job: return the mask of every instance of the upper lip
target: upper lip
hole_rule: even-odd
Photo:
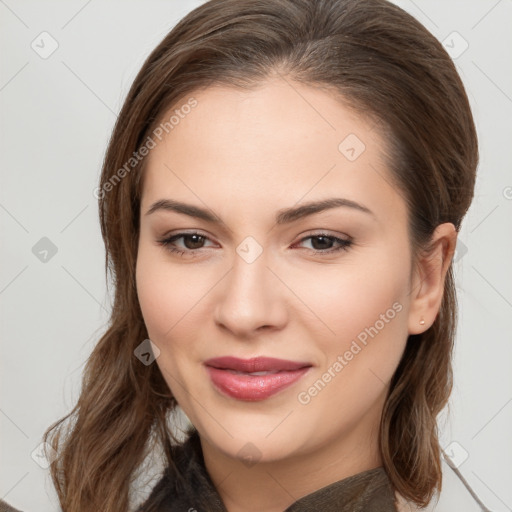
[[[204,362],[205,365],[221,369],[228,369],[248,373],[266,371],[283,371],[287,370],[289,371],[311,366],[311,364],[307,362],[298,362],[262,356],[249,359],[242,359],[230,356],[224,356],[226,357],[221,357],[209,359]]]

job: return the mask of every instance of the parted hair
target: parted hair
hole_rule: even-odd
[[[184,16],[149,55],[131,86],[114,127],[104,159],[98,194],[100,224],[106,251],[105,269],[114,293],[109,323],[85,365],[79,398],[73,410],[49,427],[43,437],[58,453],[50,468],[63,512],[125,512],[130,508],[131,485],[151,446],[159,448],[168,466],[173,466],[171,444],[176,441],[168,418],[177,405],[157,365],[143,365],[133,352],[148,335],[140,309],[135,282],[143,158],[127,170],[126,164],[172,107],[195,92],[217,84],[250,89],[277,75],[298,83],[324,88],[361,115],[374,119],[387,144],[390,175],[407,203],[409,235],[414,258],[427,249],[436,226],[451,221],[458,232],[473,197],[478,154],[477,137],[466,91],[451,59],[437,39],[412,16],[386,0],[209,0]],[[402,358],[392,379],[381,419],[379,443],[383,464],[395,491],[420,506],[426,505],[441,486],[441,450],[438,437],[438,415],[447,403],[452,387],[452,353],[457,321],[457,305],[452,264],[449,265],[441,307],[432,326],[421,334],[410,335]]]

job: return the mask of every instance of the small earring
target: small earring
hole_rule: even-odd
[[[424,319],[421,319],[419,323],[422,325],[426,324],[425,323]]]

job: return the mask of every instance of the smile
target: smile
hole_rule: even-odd
[[[297,362],[265,357],[260,357],[249,359],[242,359],[231,357],[223,357],[206,360],[204,364],[212,382],[217,389],[226,395],[239,400],[250,401],[260,401],[268,398],[287,388],[295,383],[306,374],[312,365],[306,362]]]

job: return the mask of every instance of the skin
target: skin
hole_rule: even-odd
[[[430,328],[439,310],[446,273],[455,247],[456,231],[452,224],[439,225],[434,234],[435,250],[413,262],[407,230],[407,208],[402,195],[392,184],[384,156],[386,147],[376,127],[324,91],[278,77],[270,78],[250,92],[218,85],[192,95],[199,103],[149,154],[143,183],[137,268],[138,296],[149,335],[161,352],[156,362],[178,403],[199,432],[207,469],[229,512],[281,511],[298,499],[343,478],[382,465],[378,447],[378,426],[389,383],[402,355],[408,336]],[[225,396],[214,387],[202,363],[206,359],[228,355],[246,358],[265,355],[314,365],[300,381],[266,400],[248,403]],[[372,326],[397,302],[402,308],[307,404],[299,403],[298,394],[307,391],[351,345],[364,328]],[[274,219],[279,210],[330,197],[348,198],[369,208],[373,215],[347,207],[337,207],[279,226]],[[161,199],[172,199],[208,209],[225,224],[214,223],[163,209],[147,214],[152,204]],[[188,238],[175,240],[174,246],[189,252],[182,256],[172,253],[158,242],[167,236],[195,229],[208,238],[201,243]],[[365,150],[352,162],[337,147],[351,133],[365,144]],[[248,235],[253,237],[263,252],[250,264],[235,251]],[[354,241],[349,249],[328,253],[337,243],[307,237],[322,233]],[[253,466],[245,463],[238,452],[245,446],[258,460]]]

